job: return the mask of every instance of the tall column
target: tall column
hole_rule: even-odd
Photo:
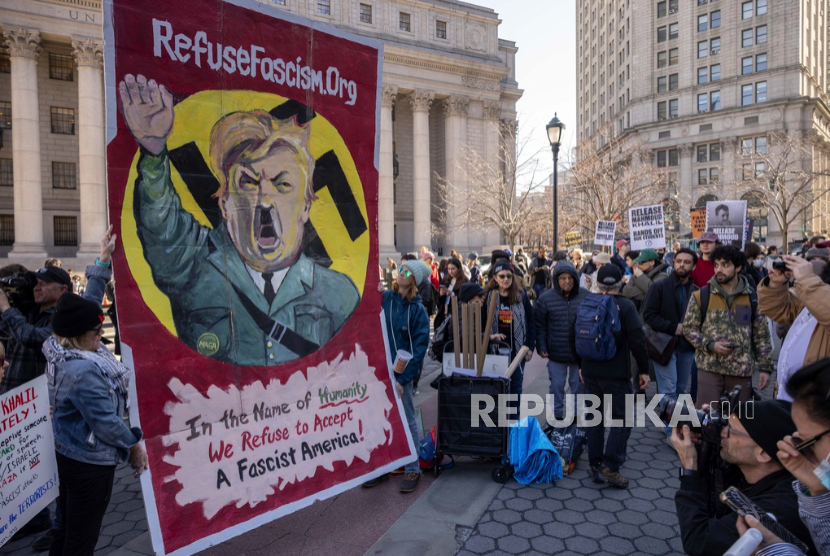
[[[78,97],[79,102],[78,123],[80,201],[80,246],[77,257],[87,259],[93,257],[100,251],[99,242],[107,228],[107,198],[105,168],[105,142],[103,80],[103,44],[90,39],[72,40],[74,58],[78,69]]]
[[[378,197],[378,219],[379,251],[381,264],[389,257],[398,258],[394,238],[394,144],[392,114],[393,106],[398,92],[397,87],[384,85],[382,95],[380,130],[379,190]]]
[[[451,206],[447,216],[446,228],[449,238],[450,247],[460,252],[469,252],[468,225],[465,215],[467,206],[470,201],[470,185],[465,178],[465,173],[460,165],[465,164],[465,158],[464,148],[467,144],[467,118],[469,101],[466,97],[452,96],[445,100],[443,107],[445,119],[445,157],[446,179],[450,186],[450,200]]]
[[[29,259],[42,259],[46,258],[43,230],[40,136],[37,71],[37,60],[41,49],[39,31],[19,28],[3,30],[9,50],[11,65],[12,142],[13,151],[15,244],[8,258]]]
[[[501,114],[501,103],[497,101],[485,101],[483,105],[483,121],[485,140],[485,159],[495,168],[500,168],[499,160],[502,155],[501,148],[500,120]],[[501,242],[500,234],[498,230],[489,230],[477,236],[478,241],[471,241],[471,247],[479,249],[485,246],[500,244]],[[497,202],[494,198],[493,202]]]
[[[721,174],[721,182],[716,190],[708,191],[704,193],[711,193],[721,200],[732,198],[728,195],[735,190],[735,185],[742,180],[741,143],[738,137],[729,137],[721,140],[721,165],[722,169]]]
[[[413,199],[414,227],[413,239],[416,249],[422,245],[431,246],[430,166],[429,149],[429,110],[434,99],[434,93],[426,91],[416,90],[409,95],[409,101],[411,105],[413,114]]]

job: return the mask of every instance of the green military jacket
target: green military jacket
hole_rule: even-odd
[[[360,302],[359,292],[349,277],[321,266],[302,255],[291,265],[270,305],[249,274],[224,225],[211,229],[201,225],[183,208],[170,179],[170,165],[166,151],[158,156],[143,154],[139,163],[139,176],[136,186],[135,211],[138,233],[156,285],[169,297],[176,331],[180,340],[193,349],[211,358],[240,365],[275,365],[298,359],[298,355],[265,334],[245,307],[235,286],[263,313],[319,346],[328,342],[346,322]]]

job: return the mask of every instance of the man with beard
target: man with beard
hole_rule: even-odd
[[[301,251],[304,228],[315,196],[312,183],[314,160],[308,151],[309,129],[296,123],[296,119],[278,120],[265,111],[235,112],[221,117],[210,134],[210,162],[221,187],[216,194],[224,221],[214,229],[204,227],[185,209],[171,182],[167,143],[174,121],[172,94],[153,80],[127,75],[118,86],[126,124],[141,148],[136,186],[135,211],[138,233],[156,285],[169,297],[178,336],[186,345],[211,358],[241,365],[277,365],[311,354],[333,337],[359,304],[359,292],[349,277],[312,262]]]
[[[741,387],[740,401],[748,401],[751,394],[753,369],[756,362],[760,365],[759,387],[765,390],[773,370],[771,341],[766,319],[757,309],[757,295],[741,272],[746,262],[743,252],[735,246],[718,246],[713,253],[715,275],[708,284],[692,295],[684,318],[682,332],[685,337],[695,348],[695,358],[698,370],[698,405],[718,401],[725,390],[730,391],[737,385]]]
[[[694,361],[694,348],[683,336],[683,319],[692,293],[698,289],[691,280],[690,275],[697,261],[697,255],[688,248],[680,248],[676,253],[673,265],[674,270],[667,279],[657,282],[648,290],[643,307],[643,321],[655,331],[678,337],[669,364],[663,365],[654,362],[658,393],[675,399],[686,391]]]
[[[759,507],[775,516],[778,522],[809,546],[812,554],[814,549],[809,532],[798,516],[798,499],[792,485],[793,477],[782,465],[777,457],[777,442],[795,431],[796,427],[790,415],[791,403],[779,400],[742,403],[733,411],[726,426],[721,430],[720,445],[720,456],[729,465],[725,472],[723,489],[734,486]],[[719,502],[710,508],[710,493],[705,491],[698,465],[697,452],[694,439],[688,425],[683,425],[682,430],[674,429],[670,440],[680,458],[680,487],[675,496],[676,509],[684,550],[690,556],[722,555],[739,537],[736,523],[738,516],[727,507]]]

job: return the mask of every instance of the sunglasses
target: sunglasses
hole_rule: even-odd
[[[496,278],[500,280],[505,280],[512,279],[514,275],[510,274],[499,274],[495,276],[497,277]]]
[[[828,433],[830,433],[830,429],[828,429],[823,432],[808,440],[802,441],[795,446],[795,448],[798,452],[802,452],[816,444],[820,439]],[[794,440],[796,439],[794,436]]]
[[[409,277],[413,276],[413,274],[410,270],[403,267],[399,267],[398,271],[401,275],[405,277]]]

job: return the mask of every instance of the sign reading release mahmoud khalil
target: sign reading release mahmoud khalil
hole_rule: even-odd
[[[666,247],[665,229],[664,222],[664,208],[661,204],[652,206],[638,207],[629,209],[629,228],[631,236],[631,248],[634,250],[639,250],[647,248],[657,249]]]
[[[706,231],[713,232],[718,235],[718,239],[722,244],[735,246],[742,250],[744,248],[747,205],[746,200],[738,201],[708,201],[706,207]]]
[[[152,470],[141,477],[154,548],[158,554],[189,554],[357,485],[414,457],[388,366],[376,286],[379,99],[381,44],[297,17],[252,0],[107,1],[105,7],[109,207],[121,244],[114,256],[124,360],[135,368],[138,414]]]

